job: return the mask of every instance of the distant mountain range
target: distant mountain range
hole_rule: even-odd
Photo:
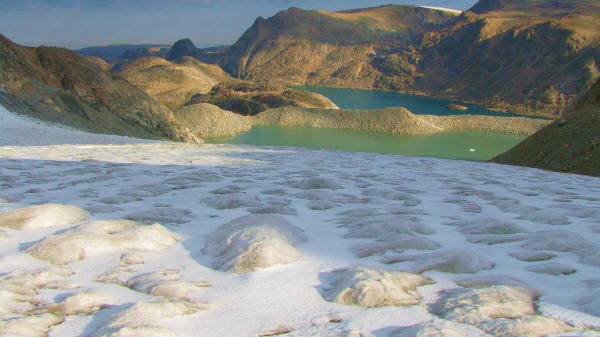
[[[484,0],[462,14],[411,6],[386,6],[341,12],[307,11],[292,7],[268,19],[259,18],[234,45],[220,53],[210,54],[209,62],[216,62],[232,75],[245,79],[262,80],[277,80],[287,83],[392,90],[474,102],[513,112],[534,113],[555,116],[574,105],[600,75],[600,0],[545,1],[537,0]]]
[[[258,18],[233,46],[200,50],[188,39],[179,41],[163,56],[170,61],[190,56],[203,62],[217,64],[235,78],[293,84],[389,90],[427,95],[482,104],[504,111],[555,116],[571,108],[600,76],[600,0],[483,0],[464,13],[412,6],[393,5],[337,12],[311,11],[293,8],[283,11],[268,19]],[[117,59],[136,58],[131,50],[128,55],[121,54]],[[146,56],[137,46],[139,56]]]
[[[160,56],[165,57],[171,46],[156,44],[120,44],[118,45],[96,46],[83,48],[75,51],[84,56],[90,56],[97,57],[109,63],[114,63],[128,59],[132,60],[143,57],[150,56]]]

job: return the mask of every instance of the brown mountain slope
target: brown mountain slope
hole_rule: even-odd
[[[172,109],[181,106],[189,101],[193,95],[200,93],[205,94],[209,92],[213,86],[223,81],[232,80],[231,76],[224,72],[219,66],[202,63],[190,57],[186,56],[181,59],[178,63],[170,62],[164,59],[157,57],[149,57],[138,59],[133,62],[117,65],[117,72],[127,80],[160,102]]]
[[[325,97],[319,94],[291,89],[280,85],[257,83],[232,78],[217,65],[203,63],[189,56],[184,56],[177,61],[172,62],[156,57],[141,58],[133,62],[125,62],[115,65],[112,69],[152,97],[174,110],[186,104],[209,103],[214,104],[223,109],[231,111],[244,115],[252,115],[265,110],[286,105],[308,107],[337,108],[335,104]]]
[[[555,115],[572,106],[600,75],[600,0],[539,1],[483,0],[471,11],[459,14],[410,6],[391,6],[333,13],[292,8],[266,20],[259,18],[236,43],[225,51],[207,56],[231,74],[244,79],[281,81],[285,83],[381,89],[424,94],[490,105],[506,111]]]
[[[574,110],[568,113],[562,118],[542,129],[507,152],[491,160],[498,163],[534,167],[549,170],[582,174],[596,176],[600,176],[600,81],[598,81],[576,106]]]
[[[118,76],[102,69],[85,58],[67,49],[47,47],[29,48],[20,46],[0,35],[0,86],[7,92],[2,96],[13,96],[18,99],[20,108],[15,111],[42,119],[77,127],[88,131],[148,138],[165,138],[190,141],[197,140],[189,131],[178,123],[170,110]]]

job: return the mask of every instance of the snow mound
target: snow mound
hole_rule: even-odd
[[[294,194],[294,196],[300,199],[311,200],[311,201],[322,200],[331,200],[334,198],[333,194],[326,190],[306,190]]]
[[[131,220],[136,221],[147,224],[159,223],[172,225],[175,224],[182,224],[190,222],[193,215],[190,211],[186,209],[174,208],[155,208],[147,210],[127,215],[125,218]]]
[[[189,296],[199,291],[204,287],[210,286],[210,283],[204,282],[189,282],[181,280],[182,276],[177,270],[164,270],[160,271],[144,274],[131,278],[122,284],[132,289],[155,296],[162,296],[168,298],[174,298],[187,301],[190,300]]]
[[[32,206],[11,211],[6,213],[0,214],[0,227],[5,227],[20,230],[25,230],[49,227],[53,227],[71,225],[85,220],[90,216],[86,211],[76,206],[56,204],[41,204],[43,205]]]
[[[482,207],[478,204],[474,202],[465,199],[459,198],[448,198],[443,201],[451,204],[455,204],[461,207],[461,211],[465,213],[481,213],[482,211]]]
[[[242,193],[228,193],[226,194],[216,194],[213,196],[204,198],[203,201],[210,207],[221,210],[228,209],[233,209],[243,207],[256,207],[263,206],[259,198],[255,196]]]
[[[277,264],[285,264],[293,262],[299,259],[301,255],[294,247],[307,239],[302,230],[281,216],[269,214],[253,214],[238,218],[220,227],[208,237],[203,252],[217,258],[213,264],[216,269],[238,273],[244,273],[251,272],[259,268],[265,268]]]
[[[121,263],[128,265],[143,264],[144,264],[144,260],[143,255],[138,252],[129,252],[122,254],[120,258]]]
[[[288,206],[282,205],[268,205],[266,206],[262,206],[249,208],[248,211],[253,214],[274,214],[293,215],[293,216],[297,215],[297,211],[293,208]]]
[[[526,251],[518,251],[516,252],[511,252],[509,255],[514,258],[522,261],[529,262],[533,262],[546,261],[556,257],[556,254],[548,253],[544,252]]]
[[[389,264],[400,262],[411,261],[415,261],[415,271],[419,273],[429,270],[436,270],[451,273],[475,273],[479,271],[493,269],[496,264],[474,253],[468,251],[455,249],[457,250],[447,250],[411,256],[407,255],[389,256],[382,259],[382,263]]]
[[[299,189],[307,190],[320,189],[340,189],[344,187],[335,181],[323,178],[317,177],[310,177],[306,178],[300,180],[292,181],[287,184],[290,186]]]
[[[108,294],[104,292],[95,290],[91,290],[73,295],[66,298],[61,302],[48,308],[48,311],[60,315],[69,315],[92,314],[103,308],[114,304],[115,303],[112,297]]]
[[[493,286],[499,285],[515,287],[525,289],[531,294],[537,296],[541,296],[541,292],[538,290],[530,286],[526,283],[518,279],[511,276],[505,275],[485,275],[481,276],[462,277],[455,279],[454,282],[458,285],[462,287],[469,288],[477,288]]]
[[[193,314],[206,308],[200,304],[181,301],[159,301],[157,302],[138,302],[128,309],[115,315],[105,322],[97,332],[93,336],[119,337],[132,336],[138,337],[146,336],[169,337],[178,335],[169,330],[156,325],[157,323],[169,318],[175,318],[186,315]]]
[[[364,238],[378,238],[381,236],[391,234],[416,233],[425,235],[434,233],[434,230],[422,223],[414,216],[399,214],[381,214],[357,218],[353,217],[342,218],[339,221],[343,226],[349,228],[351,232],[347,237]]]
[[[542,336],[564,332],[573,330],[570,326],[561,321],[539,315],[536,311],[535,301],[540,294],[529,289],[501,285],[483,288],[459,289],[449,291],[441,296],[440,301],[432,305],[432,312],[442,318],[465,324],[473,325],[495,336]]]
[[[468,333],[448,326],[448,324],[432,323],[427,323],[425,324],[412,326],[399,329],[393,332],[389,337],[469,337]]]
[[[525,268],[528,270],[535,273],[552,275],[556,276],[563,275],[567,275],[575,273],[577,270],[570,266],[565,264],[554,262],[550,262],[546,263],[538,264]]]
[[[73,273],[70,269],[59,267],[50,267],[50,268],[31,270],[14,270],[0,277],[0,284],[11,284],[19,287],[22,289],[70,289],[78,287],[67,282],[67,280]],[[28,294],[28,291],[23,292]]]
[[[420,222],[416,216],[375,208],[360,208],[340,213],[341,217],[336,220],[342,228],[346,228],[350,231],[343,238],[370,239],[376,241],[373,243],[366,243],[355,246],[353,250],[357,256],[364,257],[376,254],[382,254],[389,250],[399,253],[409,249],[428,250],[433,250],[439,248],[439,244],[423,236],[434,233],[434,230],[428,226]]]
[[[119,276],[125,273],[133,273],[137,271],[136,269],[129,265],[119,265],[105,272],[98,276],[95,280],[97,282],[104,283],[108,283],[121,284],[122,282]]]
[[[416,274],[363,267],[355,267],[346,269],[334,270],[329,280],[329,287],[321,293],[326,300],[340,304],[351,305],[356,305],[368,308],[386,306],[404,306],[417,304],[422,298],[415,292],[416,288],[424,285],[435,284],[431,279]]]
[[[557,213],[547,209],[539,210],[526,213],[519,217],[519,219],[528,220],[536,223],[552,225],[557,226],[562,226],[570,224],[570,223],[565,215]]]
[[[65,264],[84,259],[90,251],[96,253],[100,250],[115,250],[119,249],[130,250],[145,250],[156,251],[165,249],[180,240],[179,236],[159,224],[149,225],[144,225],[128,220],[115,220],[97,221],[84,224],[59,234],[51,235],[25,250],[35,258],[49,261],[54,264]]]
[[[44,307],[45,303],[42,297],[40,297],[38,291],[41,289],[72,289],[78,287],[66,281],[73,274],[70,270],[63,268],[46,268],[48,269],[28,270],[15,270],[0,277],[0,319],[6,319],[15,317],[15,315],[27,314]]]
[[[464,234],[511,234],[524,233],[525,231],[524,229],[518,226],[508,222],[502,221],[497,220],[492,218],[485,218],[481,219],[478,219],[462,221],[458,221],[450,223],[448,225],[457,227],[460,232]]]
[[[421,250],[434,250],[442,246],[441,245],[425,237],[416,235],[405,234],[400,236],[394,240],[384,241],[385,242],[378,241],[373,243],[359,244],[353,247],[352,250],[357,257],[367,257],[369,256],[383,254],[388,251],[392,251],[400,253],[410,249]]]
[[[481,219],[477,219],[451,222],[447,224],[455,227],[466,236],[468,241],[472,243],[479,243],[491,245],[525,240],[528,237],[524,234],[520,234],[527,232],[521,227],[505,221],[500,221],[493,218],[483,218]]]
[[[479,326],[479,328],[494,336],[503,337],[520,337],[524,336],[539,337],[547,336],[571,331],[574,329],[563,322],[553,318],[537,315],[514,319],[497,319],[492,321],[482,322]]]
[[[540,233],[532,234],[530,238],[527,242],[523,243],[521,247],[530,250],[541,250],[573,253],[579,257],[579,262],[593,266],[600,267],[600,245],[596,243],[588,241],[578,234],[572,232],[562,231],[550,231]]]
[[[57,325],[63,322],[64,318],[53,314],[45,313],[44,314],[28,316],[19,318],[14,318],[6,320],[0,320],[0,336],[5,337],[47,337],[48,333],[52,326]]]
[[[393,190],[370,188],[372,189],[367,189],[363,191],[363,195],[371,197],[377,197],[390,200],[400,201],[404,201],[404,206],[408,206],[410,207],[420,205],[421,201],[410,194],[404,192]]]
[[[307,204],[307,208],[318,211],[321,210],[326,210],[338,207],[341,206],[337,203],[329,200],[312,200]]]

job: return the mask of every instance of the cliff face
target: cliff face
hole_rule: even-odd
[[[45,120],[61,123],[89,131],[149,138],[164,138],[190,141],[197,140],[191,133],[177,122],[170,110],[120,77],[105,70],[90,62],[86,58],[66,49],[49,47],[29,48],[20,46],[0,35],[0,85],[4,90],[3,96],[5,101],[19,101],[18,105],[13,105],[14,111]]]
[[[461,14],[410,6],[390,6],[332,13],[291,8],[268,19],[259,18],[236,43],[224,52],[209,57],[232,75],[245,79],[281,81],[285,83],[379,89],[418,93],[475,102],[514,112],[554,115],[572,106],[600,75],[600,0],[541,1],[483,0],[470,10]]]
[[[596,176],[600,176],[600,81],[597,81],[589,91],[578,103],[573,110],[567,113],[560,119],[542,129],[507,152],[491,160],[497,163],[533,167],[555,171],[575,173]]]

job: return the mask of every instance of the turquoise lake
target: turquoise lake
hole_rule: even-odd
[[[234,137],[215,139],[207,139],[207,143],[222,143],[276,146],[282,146],[367,152],[480,161],[488,160],[506,151],[517,144],[526,137],[520,136],[468,131],[454,132],[444,132],[432,135],[401,135],[340,129],[296,127],[256,126],[250,130]],[[467,111],[448,110],[445,105],[457,102],[429,98],[420,96],[377,91],[315,87],[296,87],[302,89],[317,92],[331,99],[341,108],[350,109],[373,109],[394,106],[403,106],[417,114],[429,114],[442,115],[466,113],[471,114],[513,116],[470,104],[461,104],[470,107]]]

